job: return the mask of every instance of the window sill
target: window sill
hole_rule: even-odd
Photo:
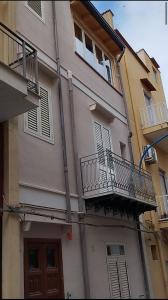
[[[121,96],[122,96],[124,95],[111,84],[107,81],[109,80],[107,80],[94,68],[80,55],[76,50],[75,53],[85,64],[86,64],[99,76],[112,88]]]
[[[54,138],[48,138],[41,135],[35,132],[33,132],[26,128],[24,128],[24,133],[28,134],[39,139],[48,143],[54,145]]]

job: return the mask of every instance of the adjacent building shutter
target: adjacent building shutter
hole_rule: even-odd
[[[49,102],[48,95],[48,91],[41,87],[40,88],[40,93],[41,99],[40,103],[41,119],[41,131],[42,135],[43,135],[49,138],[51,137],[50,120]]]
[[[42,17],[42,12],[41,1],[27,1],[28,6],[34,11],[41,17]]]

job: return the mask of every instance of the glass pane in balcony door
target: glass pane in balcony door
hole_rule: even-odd
[[[98,45],[95,45],[96,59],[96,61],[97,65],[96,63],[97,70],[104,78],[105,76],[105,68],[103,58],[103,54],[101,50],[96,46]]]
[[[156,121],[156,117],[155,112],[154,105],[153,105],[151,97],[146,94],[144,94],[146,104],[147,114],[148,126],[150,126],[155,125]]]
[[[92,40],[87,36],[89,35],[85,34],[85,47],[86,45],[85,52],[85,58],[90,65],[95,68],[95,57],[93,51],[93,45]]]

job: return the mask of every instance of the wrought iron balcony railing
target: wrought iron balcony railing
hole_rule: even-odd
[[[142,128],[146,128],[160,124],[165,123],[163,122],[168,122],[168,109],[166,103],[162,102],[164,103],[155,104],[146,106],[144,109],[142,109],[140,113],[141,117]]]
[[[133,198],[140,201],[156,206],[155,196],[152,181],[150,174],[145,171],[139,172],[138,167],[130,162],[124,159],[108,150],[104,151],[81,158],[81,168],[82,178],[83,192],[87,199],[88,198],[99,196],[105,193],[112,193],[125,195],[128,198]]]
[[[10,68],[18,73],[27,79],[28,84],[27,85],[28,89],[38,94],[38,71],[37,52],[33,47],[26,42],[20,37],[5,25],[4,24],[0,22],[0,60],[1,62],[6,64]]]

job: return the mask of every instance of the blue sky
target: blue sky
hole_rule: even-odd
[[[99,11],[102,12],[108,9],[112,10],[114,14],[114,27],[119,29],[126,39],[128,41],[135,51],[137,51],[143,47],[151,57],[155,57],[156,60],[160,66],[160,69],[163,82],[163,85],[167,102],[168,103],[168,40],[168,25],[165,24],[165,1],[91,1]]]

